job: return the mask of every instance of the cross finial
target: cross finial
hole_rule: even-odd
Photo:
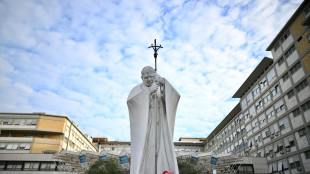
[[[155,45],[151,44],[152,45],[147,48],[153,48],[154,52],[154,55],[153,53],[155,60],[155,70],[157,73],[157,57],[158,53],[157,52],[159,48],[163,48],[161,45],[157,46],[156,43],[156,39],[154,40],[154,44]]]

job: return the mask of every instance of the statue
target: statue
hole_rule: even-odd
[[[131,165],[130,174],[161,174],[166,171],[169,171],[175,174],[179,173],[175,154],[173,140],[174,126],[177,107],[180,96],[179,94],[167,80],[159,76],[153,68],[148,65],[141,70],[141,77],[143,82],[132,89],[128,97],[127,102],[130,120],[131,140]]]

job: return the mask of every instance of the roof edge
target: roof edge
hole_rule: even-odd
[[[246,92],[243,92],[249,89],[247,88],[250,88],[256,80],[256,79],[260,77],[263,72],[273,63],[273,59],[268,57],[264,57],[261,61],[256,67],[253,71],[248,77],[245,81],[239,88],[236,92],[232,97],[233,98],[241,98],[244,93]]]
[[[301,4],[297,9],[286,23],[282,28],[280,31],[269,45],[266,49],[266,51],[271,51],[271,50],[273,46],[274,44],[275,46],[276,41],[281,37],[286,30],[286,29],[291,22],[294,21],[294,20],[299,12],[301,10],[302,10],[307,3],[308,2],[309,2],[308,0],[304,0]]]

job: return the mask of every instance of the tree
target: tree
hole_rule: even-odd
[[[205,166],[199,166],[197,165],[197,161],[193,160],[189,158],[181,159],[180,157],[177,161],[178,163],[179,173],[182,174],[199,174],[204,173],[203,171],[205,170]]]
[[[106,160],[99,159],[93,164],[92,164],[86,172],[86,174],[123,174],[122,169],[118,160],[114,158],[109,158]]]

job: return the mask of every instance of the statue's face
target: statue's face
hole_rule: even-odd
[[[152,86],[152,85],[154,82],[155,78],[155,74],[152,72],[146,72],[148,73],[144,73],[142,76],[142,78],[144,85],[146,85],[148,87]]]

